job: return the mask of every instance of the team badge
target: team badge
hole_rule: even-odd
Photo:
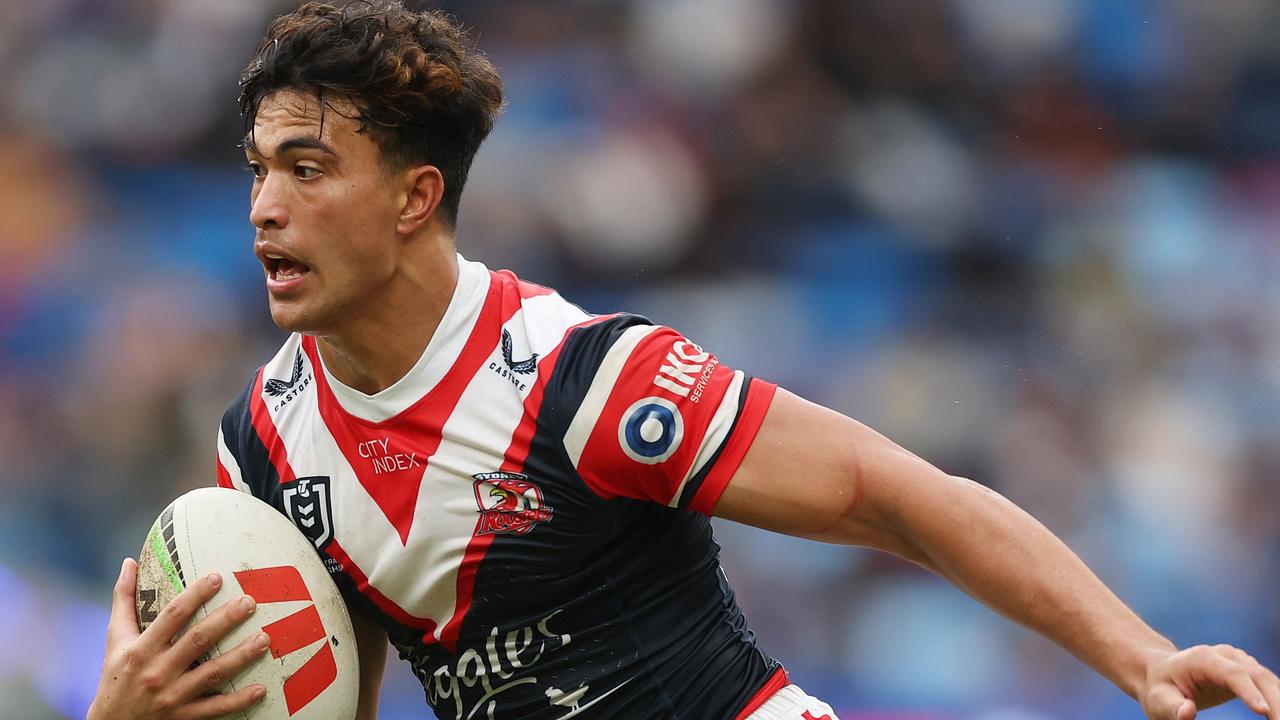
[[[333,526],[329,476],[312,476],[300,478],[283,486],[282,495],[284,508],[287,516],[313,543],[317,549],[323,549],[333,537]]]
[[[670,458],[680,446],[683,437],[684,425],[681,413],[674,403],[666,399],[652,396],[642,399],[633,404],[623,415],[619,425],[618,436],[621,447],[628,457],[643,464],[658,464]]]
[[[490,472],[473,475],[475,496],[481,516],[475,535],[510,534],[523,535],[528,533],[536,524],[550,520],[552,516],[552,509],[546,506],[541,490],[523,474],[506,472]]]

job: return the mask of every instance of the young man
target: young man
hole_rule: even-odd
[[[863,425],[728,367],[678,332],[630,315],[591,316],[542,287],[464,260],[454,251],[455,220],[468,168],[502,101],[498,74],[448,19],[386,3],[337,9],[312,3],[276,21],[244,73],[242,104],[252,129],[244,144],[253,177],[251,214],[274,321],[294,333],[223,417],[218,444],[218,482],[272,502],[311,538],[352,608],[361,656],[360,718],[373,718],[388,638],[424,684],[428,702],[440,718],[835,718],[831,708],[792,685],[779,664],[758,650],[718,566],[709,514],[815,540],[879,548],[922,564],[1011,619],[1049,636],[1138,700],[1149,719],[1188,720],[1200,709],[1238,697],[1257,714],[1280,720],[1280,686],[1275,675],[1233,646],[1176,649],[1126,608],[1066,547],[1028,515],[979,484],[946,475]],[[249,641],[217,660],[187,669],[203,649],[253,612],[250,602],[225,604],[170,648],[167,640],[214,591],[215,579],[202,579],[180,596],[169,613],[141,634],[133,617],[134,563],[127,559],[117,584],[102,682],[89,719],[212,717],[252,705],[262,688],[204,696],[263,652]]]

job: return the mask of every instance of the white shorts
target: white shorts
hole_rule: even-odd
[[[788,684],[776,692],[762,705],[749,715],[745,720],[838,720],[832,708],[827,704],[809,695],[799,687],[793,684]]]

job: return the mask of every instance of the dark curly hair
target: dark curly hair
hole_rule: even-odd
[[[337,7],[312,1],[274,20],[240,78],[240,107],[248,127],[252,129],[261,101],[276,91],[290,89],[317,94],[324,109],[327,97],[346,98],[356,107],[359,132],[368,132],[379,148],[383,163],[392,170],[428,163],[441,171],[445,187],[440,207],[451,226],[456,222],[461,193],[475,153],[491,130],[503,101],[501,80],[494,66],[470,43],[465,30],[440,11],[412,12],[396,0],[364,0]]]

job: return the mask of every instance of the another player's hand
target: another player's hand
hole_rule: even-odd
[[[1171,653],[1153,662],[1147,669],[1145,690],[1138,697],[1149,720],[1192,720],[1200,709],[1210,708],[1238,697],[1254,712],[1271,720],[1280,720],[1280,681],[1274,673],[1245,652],[1229,645],[1206,646],[1202,645]]]
[[[216,573],[205,576],[180,593],[145,631],[140,631],[135,612],[136,562],[126,558],[116,584],[107,631],[106,652],[99,686],[86,720],[199,720],[218,717],[247,708],[265,697],[265,687],[256,684],[228,694],[209,694],[264,653],[268,645],[265,634],[259,633],[216,658],[192,668],[193,663],[254,612],[254,602],[248,595],[224,604],[186,632],[175,642],[170,642],[204,602],[211,598],[222,584]]]

